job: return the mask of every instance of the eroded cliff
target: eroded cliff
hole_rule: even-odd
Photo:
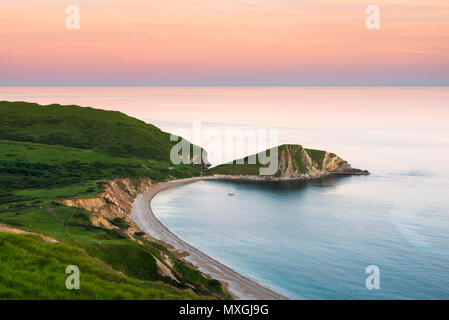
[[[333,174],[366,175],[370,173],[368,171],[352,168],[350,164],[335,154],[326,151],[304,148],[300,145],[281,145],[276,148],[229,163],[218,166],[209,170],[210,174],[225,176],[231,176],[235,179],[244,180],[268,180],[291,179],[311,179]],[[259,161],[261,155],[272,155],[273,150],[277,150],[277,157],[267,157],[271,162],[263,164]],[[261,168],[266,168],[272,165],[275,160],[274,174],[265,175],[261,174]]]
[[[121,230],[134,240],[133,234],[141,231],[130,217],[131,209],[132,204],[136,195],[142,192],[153,185],[149,178],[142,178],[134,181],[127,179],[117,179],[107,182],[104,187],[105,191],[94,198],[83,198],[62,200],[61,203],[68,206],[79,207],[91,212],[90,219],[93,225],[112,229],[119,228],[110,222],[116,219],[122,219],[127,227]]]

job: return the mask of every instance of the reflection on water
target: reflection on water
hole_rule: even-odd
[[[447,269],[449,257],[446,253],[449,246],[449,200],[442,195],[449,191],[448,181],[436,177],[373,175],[372,176],[334,177],[303,183],[241,183],[218,181],[203,181],[173,188],[159,194],[152,203],[156,216],[174,232],[182,238],[213,257],[255,280],[291,298],[327,299],[448,299],[449,273]],[[365,286],[365,267],[374,264],[381,269],[381,290],[367,290]],[[235,193],[233,197],[228,196],[228,192]]]

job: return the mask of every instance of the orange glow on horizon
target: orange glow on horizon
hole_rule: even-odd
[[[61,79],[70,78],[70,74],[80,78],[91,77],[105,79],[113,75],[126,78],[149,79],[167,78],[172,79],[228,79],[274,75],[294,78],[317,77],[324,81],[345,72],[357,78],[376,77],[379,71],[385,76],[391,72],[399,77],[418,76],[448,78],[449,62],[449,2],[444,0],[376,1],[381,9],[381,30],[370,31],[365,28],[365,9],[369,2],[360,0],[299,2],[291,0],[213,0],[172,0],[150,3],[134,0],[112,4],[106,1],[77,1],[81,11],[81,30],[71,31],[65,28],[65,6],[56,1],[37,1],[19,0],[9,4],[1,3],[0,35],[2,42],[0,53],[1,80],[9,76],[15,78],[39,77]]]

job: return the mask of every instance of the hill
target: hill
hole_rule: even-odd
[[[304,179],[324,176],[330,174],[369,174],[368,171],[364,171],[357,169],[353,169],[349,163],[335,154],[326,151],[304,148],[300,145],[294,145],[289,144],[278,146],[277,167],[272,174],[264,176],[261,173],[260,168],[268,168],[270,164],[264,164],[259,161],[261,155],[265,155],[269,156],[274,148],[266,151],[224,164],[215,167],[208,170],[208,174],[213,174],[239,176],[250,176],[271,179],[275,178],[288,179]]]
[[[136,192],[159,181],[203,175],[204,170],[193,164],[173,165],[169,160],[170,149],[175,142],[170,142],[169,135],[155,127],[121,113],[74,106],[42,106],[31,103],[2,101],[0,105],[0,299],[230,299],[217,280],[208,278],[161,243],[139,232],[125,216]],[[80,290],[67,290],[65,286],[65,267],[72,264],[80,266],[82,281]],[[82,199],[86,202],[101,203],[99,207],[68,206],[61,204],[67,199]],[[48,243],[39,238],[39,233],[55,239],[58,243]],[[12,227],[19,233],[32,232],[33,234],[11,234]]]
[[[60,145],[82,149],[88,149],[105,153],[116,156],[130,156],[155,160],[170,161],[170,149],[178,142],[170,140],[170,134],[162,131],[154,126],[116,111],[108,111],[86,107],[81,107],[74,105],[68,105],[64,106],[57,104],[43,106],[35,103],[0,101],[0,139],[4,139],[54,145]]]

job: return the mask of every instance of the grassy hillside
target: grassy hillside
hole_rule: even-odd
[[[259,161],[259,155],[263,154],[270,155],[271,150],[266,150],[266,151],[224,164],[215,167],[208,170],[209,174],[241,175],[259,175],[259,171],[261,167],[268,167],[267,163],[262,165]],[[282,160],[288,149],[288,154],[292,156],[293,166],[301,173],[307,173],[309,169],[303,158],[303,152],[307,152],[307,154],[313,155],[312,159],[321,164],[326,153],[325,151],[306,149],[299,145],[280,145],[278,148],[278,170],[273,176],[281,176],[281,169]],[[256,163],[254,165],[249,163],[250,158],[256,159]]]
[[[100,181],[126,177],[132,178],[139,177],[150,177],[154,182],[174,177],[179,178],[187,177],[201,174],[202,170],[194,165],[173,165],[169,162],[130,156],[114,156],[104,153],[88,149],[81,149],[57,145],[38,144],[30,142],[22,142],[7,140],[0,140],[0,189],[6,189],[49,188],[73,185],[77,188],[81,185],[87,184],[92,195],[99,190],[95,185]]]
[[[219,165],[208,170],[207,173],[211,175],[213,174],[234,175],[259,175],[259,171],[261,167],[266,167],[268,166],[259,162],[258,157],[256,157],[256,163],[249,163],[249,158],[253,157],[258,155],[251,155],[253,156],[248,156],[244,158],[227,163]],[[238,165],[237,162],[241,162]],[[269,150],[267,154],[269,155]]]
[[[191,291],[179,289],[159,281],[146,281],[117,272],[101,261],[93,258],[82,249],[76,246],[65,243],[54,244],[45,242],[37,236],[0,233],[0,299],[134,299],[190,299],[207,298],[198,295]],[[68,265],[75,265],[79,267],[82,279],[79,290],[69,290],[65,288],[65,282],[68,275],[64,273]]]
[[[63,199],[86,197],[92,197],[104,191],[104,182],[119,178],[136,179],[149,176],[153,182],[170,179],[203,175],[203,170],[194,165],[173,165],[168,161],[170,149],[173,143],[169,141],[169,135],[154,127],[120,113],[73,106],[41,106],[34,104],[0,102],[0,223],[24,230],[45,234],[59,241],[57,244],[44,242],[35,236],[0,233],[0,299],[160,299],[229,298],[216,280],[206,278],[199,272],[175,257],[165,248],[138,235],[140,243],[130,240],[123,232],[123,222],[116,220],[109,222],[121,227],[112,230],[92,225],[89,212],[79,208],[64,206],[56,201]],[[70,291],[65,288],[65,267],[70,264],[79,265],[82,278],[81,289]],[[178,282],[160,274],[156,264],[156,259],[165,263],[164,257],[175,263],[173,269]]]
[[[5,139],[19,141],[26,141],[54,145],[61,145],[83,149],[89,149],[117,156],[132,156],[156,160],[169,161],[170,149],[178,142],[170,141],[170,135],[154,126],[116,111],[108,111],[86,107],[81,107],[73,105],[63,106],[56,104],[43,106],[33,103],[0,101],[0,139]]]

